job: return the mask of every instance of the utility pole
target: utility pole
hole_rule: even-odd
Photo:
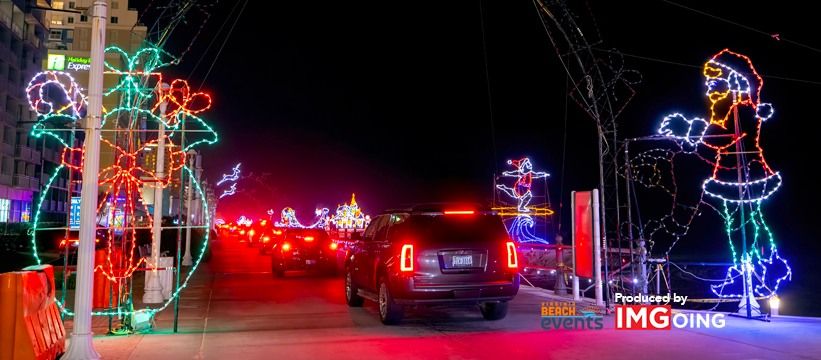
[[[146,282],[144,290],[143,303],[163,303],[162,291],[157,268],[159,263],[161,240],[162,223],[163,187],[161,183],[155,183],[154,192],[154,199],[152,231],[151,262],[150,266],[152,269],[147,272]],[[164,123],[167,106],[167,101],[163,101],[159,106],[161,120],[158,125],[158,141],[155,172],[157,180],[165,177],[164,171],[165,165],[165,127]],[[161,93],[165,91],[170,87],[167,83],[157,84],[161,89]]]
[[[95,360],[100,358],[93,345],[91,321],[94,263],[97,216],[99,158],[100,154],[100,132],[102,113],[102,105],[105,35],[108,5],[106,0],[94,0],[91,11],[92,20],[91,43],[91,65],[89,73],[89,90],[87,116],[83,125],[85,132],[80,215],[81,222],[79,231],[77,272],[74,307],[74,324],[68,349],[62,359],[75,360]]]

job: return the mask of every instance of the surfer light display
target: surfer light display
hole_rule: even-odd
[[[521,243],[548,243],[545,239],[534,234],[535,221],[532,216],[543,216],[553,214],[551,210],[543,206],[531,206],[530,203],[533,197],[532,191],[533,179],[542,179],[550,176],[545,172],[533,171],[533,166],[529,158],[525,157],[517,160],[508,160],[507,164],[513,166],[516,170],[503,172],[501,176],[516,179],[511,187],[503,184],[496,185],[497,189],[516,201],[516,207],[504,207],[494,208],[501,216],[510,216],[514,217],[507,228],[512,239]]]

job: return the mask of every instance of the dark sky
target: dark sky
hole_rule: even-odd
[[[238,186],[246,192],[220,202],[220,210],[234,213],[292,206],[305,215],[316,206],[334,206],[356,192],[360,203],[369,213],[404,203],[453,198],[487,200],[491,195],[493,170],[504,168],[504,160],[529,154],[537,167],[553,174],[550,186],[554,201],[568,198],[570,190],[589,189],[598,184],[594,125],[572,101],[565,113],[565,75],[531,2],[483,0],[487,59],[485,63],[480,1],[365,2],[251,1],[219,58],[215,59],[224,31],[207,54],[202,53],[235,2],[222,0],[200,38],[175,71],[185,77],[201,55],[206,58],[191,78],[196,86],[212,61],[217,61],[204,87],[214,94],[214,109],[205,115],[223,136],[219,145],[205,151],[206,174],[212,180],[240,161],[246,173],[271,173],[263,187],[246,180]],[[658,0],[637,2],[593,1],[589,2],[604,42],[598,46],[657,60],[626,56],[625,65],[644,74],[636,95],[619,119],[621,133],[632,137],[652,134],[664,115],[678,110],[695,117],[706,112],[701,64],[724,47],[749,55],[766,79],[762,97],[775,105],[776,115],[764,125],[762,140],[769,163],[782,174],[786,183],[766,207],[783,252],[807,269],[812,259],[804,254],[820,252],[814,222],[821,214],[816,205],[821,199],[814,174],[816,135],[821,127],[816,118],[817,95],[821,89],[821,49],[813,26],[815,13],[804,4],[744,6],[734,2],[700,2],[687,5],[728,20],[733,24]],[[167,46],[172,53],[186,47],[190,38],[184,29]],[[691,241],[690,252],[707,254],[699,241]],[[802,284],[800,269],[796,270],[796,282]],[[778,32],[782,41],[766,35]],[[718,233],[708,236],[723,241]]]

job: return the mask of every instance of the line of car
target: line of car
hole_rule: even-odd
[[[374,218],[364,232],[356,232],[341,245],[321,229],[281,228],[270,226],[265,222],[236,229],[239,236],[246,236],[249,246],[259,246],[260,253],[272,255],[272,273],[280,278],[289,270],[315,268],[327,273],[343,272],[345,299],[349,307],[360,307],[367,298],[378,305],[380,321],[388,325],[400,323],[409,306],[476,305],[486,320],[499,320],[506,316],[509,302],[516,296],[520,285],[517,246],[510,239],[500,216],[490,210],[475,206],[467,207],[456,204],[427,204],[386,211]]]

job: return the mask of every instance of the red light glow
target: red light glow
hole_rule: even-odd
[[[291,249],[291,245],[287,242],[282,244],[282,251],[287,251]]]
[[[474,215],[476,211],[472,210],[447,210],[443,212],[446,215]]]
[[[400,270],[403,272],[408,272],[413,271],[414,267],[413,260],[413,245],[409,244],[404,244],[401,249],[400,264]]]

